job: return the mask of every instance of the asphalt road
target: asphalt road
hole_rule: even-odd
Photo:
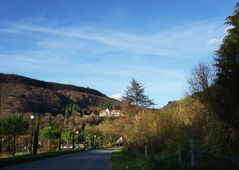
[[[36,170],[49,170],[54,169],[61,170],[59,169],[80,170],[111,170],[111,153],[113,149],[97,149],[99,150],[82,151],[84,152],[73,153],[59,156],[47,159],[39,160],[31,162],[24,163],[13,166],[10,166],[3,169],[5,169],[18,170],[16,169],[27,170],[31,169]]]

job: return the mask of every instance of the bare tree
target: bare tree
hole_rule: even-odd
[[[215,102],[215,91],[213,87],[215,83],[216,77],[216,73],[214,68],[213,65],[207,63],[201,62],[199,62],[197,66],[192,69],[191,75],[187,80],[188,88],[186,92],[188,96],[191,96],[198,99],[207,109],[208,117],[208,119],[213,120],[215,120],[216,100]]]
[[[188,95],[192,95],[196,93],[203,92],[204,92],[210,88],[213,84],[215,80],[215,72],[213,66],[207,63],[199,62],[197,66],[193,68],[192,73],[191,71],[191,76],[188,77],[187,82],[188,86],[187,93]]]

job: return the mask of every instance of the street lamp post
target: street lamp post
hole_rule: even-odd
[[[79,131],[77,129],[76,134],[76,143],[78,149],[78,137]]]
[[[35,118],[35,115],[33,114],[30,115],[31,123],[31,127],[32,125],[31,130],[31,134],[30,147],[30,154],[33,154],[33,146],[32,148],[33,144],[33,122]]]
[[[94,135],[94,147],[96,147],[96,135]]]

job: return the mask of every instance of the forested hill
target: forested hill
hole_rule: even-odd
[[[30,78],[12,74],[4,74],[0,73],[1,93],[1,114],[7,114],[15,112],[21,112],[19,113],[29,112],[33,112],[44,113],[49,112],[55,114],[64,112],[65,107],[70,104],[76,104],[88,111],[92,107],[96,106],[100,103],[106,101],[110,101],[114,103],[120,103],[110,98],[98,91],[93,89],[64,84],[54,83],[42,81]]]

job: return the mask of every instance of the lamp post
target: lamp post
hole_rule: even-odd
[[[33,135],[34,133],[33,138],[33,148],[32,152],[33,154],[37,154],[38,145],[39,131],[40,116],[38,113],[36,117],[35,115],[35,119],[36,123],[34,124],[33,122],[33,125],[37,125],[35,126],[37,127],[33,126],[34,128]]]
[[[96,147],[96,135],[94,135],[94,147]]]
[[[32,150],[33,151],[32,145],[33,147],[33,122],[35,118],[35,115],[33,114],[30,115],[31,123],[31,127],[32,125],[31,129],[31,133],[30,146],[30,154],[33,154]]]
[[[77,129],[76,134],[76,143],[78,149],[78,137],[79,131]]]

